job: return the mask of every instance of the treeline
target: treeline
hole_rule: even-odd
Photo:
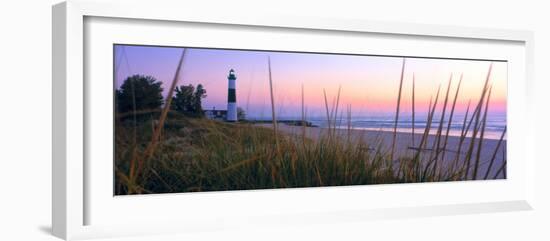
[[[115,105],[118,113],[127,113],[145,111],[151,111],[160,110],[164,104],[164,98],[162,94],[163,90],[162,82],[151,76],[137,75],[132,75],[125,79],[122,85],[116,91],[116,96]],[[174,96],[172,98],[170,108],[183,114],[190,117],[203,117],[204,113],[202,106],[202,99],[206,97],[206,90],[200,83],[195,87],[190,84],[176,87]]]

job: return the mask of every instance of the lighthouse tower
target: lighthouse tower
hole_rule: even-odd
[[[235,72],[232,68],[229,72],[228,79],[228,97],[227,112],[226,121],[232,122],[236,122],[238,119],[237,113],[236,94],[236,79]]]

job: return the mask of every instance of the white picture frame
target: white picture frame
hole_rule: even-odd
[[[188,232],[246,225],[290,225],[301,222],[322,223],[350,220],[363,220],[521,210],[532,210],[536,156],[533,151],[534,136],[528,117],[533,115],[530,105],[533,79],[533,35],[530,31],[503,30],[402,23],[371,22],[342,19],[317,19],[270,15],[252,16],[232,15],[230,11],[225,15],[209,15],[205,10],[187,11],[185,15],[178,10],[188,7],[182,2],[130,2],[115,1],[105,2],[73,0],[53,6],[53,119],[52,218],[53,234],[64,239],[77,239],[131,235]],[[94,190],[101,189],[105,184],[96,185],[93,176],[85,173],[97,166],[84,159],[90,155],[88,139],[90,118],[96,118],[87,98],[95,94],[87,92],[100,87],[86,84],[86,68],[92,68],[87,57],[87,35],[103,32],[98,26],[91,30],[85,26],[95,19],[108,19],[103,24],[113,21],[139,23],[154,22],[148,27],[153,29],[164,24],[206,24],[210,26],[221,26],[225,29],[250,27],[259,30],[276,29],[280,32],[298,30],[304,33],[311,32],[321,35],[353,33],[390,36],[394,38],[420,38],[430,40],[453,42],[458,45],[472,41],[490,46],[509,45],[514,70],[509,81],[509,102],[511,123],[516,123],[509,133],[510,156],[517,157],[514,165],[510,166],[510,172],[517,170],[517,175],[509,180],[488,182],[432,183],[420,186],[407,184],[394,186],[378,185],[363,187],[342,187],[252,191],[218,192],[195,195],[187,194],[144,195],[148,197],[106,197],[98,198]],[[421,193],[432,198],[436,193],[451,190],[457,193],[437,201],[426,201],[412,198],[409,202],[397,201],[372,200],[372,207],[361,208],[362,193],[381,193],[390,190],[386,197]],[[155,44],[163,38],[148,40],[129,33],[125,36],[141,44]],[[168,214],[162,211],[182,204],[194,205],[194,210],[178,210]],[[199,212],[201,206],[215,205],[221,201],[228,203],[206,212]],[[252,200],[256,203],[278,204],[270,207],[241,204],[244,200]],[[499,54],[480,51],[476,56],[489,58]],[[132,216],[131,209],[141,207],[140,217]],[[351,198],[358,201],[349,201],[344,209],[330,203],[340,204]],[[332,197],[329,201],[313,204],[305,202],[312,199],[325,200]],[[164,210],[153,209],[160,204],[166,205]],[[115,41],[105,34],[104,42]],[[102,218],[90,222],[90,215]],[[167,38],[166,44],[179,44]],[[290,199],[306,201],[289,203]],[[463,194],[470,194],[462,198],[456,197]],[[185,218],[181,218],[182,211],[186,213]]]

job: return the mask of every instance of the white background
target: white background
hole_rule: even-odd
[[[178,228],[194,226],[205,222],[212,226],[214,220],[227,225],[238,226],[240,221],[255,220],[239,224],[251,228],[263,219],[271,223],[276,219],[272,214],[303,222],[319,221],[319,218],[301,219],[312,212],[323,212],[329,215],[338,211],[359,213],[367,210],[397,207],[429,206],[527,199],[526,192],[527,175],[525,158],[527,150],[523,147],[526,129],[521,117],[525,116],[524,50],[524,46],[509,43],[473,40],[411,37],[404,39],[400,37],[336,32],[317,32],[297,30],[275,31],[269,28],[229,27],[221,25],[171,24],[164,22],[137,21],[114,19],[104,19],[92,17],[85,21],[86,77],[87,127],[88,133],[85,141],[88,152],[87,175],[86,222],[96,227],[119,225],[118,230],[129,226],[135,229],[152,230],[173,225]],[[112,58],[114,43],[133,43],[169,46],[188,46],[289,50],[364,54],[456,57],[474,59],[508,59],[509,92],[508,119],[508,146],[508,177],[506,181],[500,180],[477,182],[451,182],[435,184],[380,185],[353,186],[337,188],[323,188],[251,191],[243,192],[215,192],[206,194],[156,195],[147,195],[113,198],[112,172],[113,143],[112,139],[113,127],[112,123],[113,115],[104,113],[114,105],[112,98],[104,98],[111,95],[113,70]],[[407,217],[408,210],[401,210],[402,217]],[[159,216],[163,223],[158,225]]]
[[[340,0],[336,1],[244,1],[234,0],[214,2],[202,0],[200,4],[212,8],[212,14],[228,11],[243,15],[248,11],[268,11],[282,14],[324,17],[440,24],[482,27],[523,29],[535,31],[535,74],[539,115],[537,119],[538,132],[537,141],[538,169],[535,211],[528,212],[469,215],[369,222],[355,222],[326,225],[300,225],[293,228],[278,228],[259,230],[242,229],[177,236],[129,238],[119,240],[229,240],[281,240],[290,239],[312,240],[359,240],[372,239],[377,240],[392,239],[467,240],[550,240],[550,191],[548,178],[543,176],[544,170],[550,170],[550,166],[542,152],[548,143],[542,137],[550,135],[546,127],[550,109],[546,91],[550,89],[547,71],[549,67],[550,23],[549,7],[544,5],[544,1],[482,1],[464,0],[452,2],[420,0],[410,1],[396,1],[390,0],[373,2]],[[51,222],[51,5],[59,1],[37,0],[3,1],[0,10],[0,69],[1,73],[0,102],[0,217],[0,240],[56,240],[49,232]],[[189,4],[199,4],[197,0]]]

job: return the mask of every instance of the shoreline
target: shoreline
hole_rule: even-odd
[[[381,145],[382,149],[389,152],[391,148],[393,137],[393,131],[379,130],[353,129],[350,130],[338,128],[334,130],[336,135],[344,139],[349,137],[352,141],[356,142],[362,139],[366,143],[373,143],[372,145]],[[395,153],[399,156],[410,156],[418,151],[418,146],[421,141],[423,134],[415,133],[413,146],[413,137],[412,133],[397,132],[396,137]],[[457,153],[460,142],[460,137],[449,135],[445,153],[445,159],[440,162],[442,166],[450,165],[458,155],[460,162],[462,162],[466,155],[466,151],[470,145],[471,137],[464,138],[462,145],[461,152]],[[478,178],[483,178],[492,157],[498,144],[499,140],[491,139],[484,139],[481,145],[480,160],[480,165],[478,171]],[[491,178],[496,174],[499,167],[501,167],[505,159],[507,142],[504,138],[499,148],[489,175]],[[320,137],[328,132],[329,128],[315,127],[305,127],[306,137],[312,140],[319,140]],[[301,136],[303,126],[292,126],[283,124],[278,126],[279,131],[290,136]],[[426,149],[430,149],[438,142],[435,134],[428,135]],[[479,136],[475,141],[471,161],[475,163],[479,140]],[[272,128],[272,124],[254,124],[257,126]],[[444,131],[440,141],[440,146],[443,147]],[[504,178],[502,171],[497,178]]]
[[[352,127],[353,130],[358,131],[367,130],[365,131],[388,132],[393,133],[393,127]],[[499,140],[501,136],[502,132],[498,131],[491,130],[485,129],[484,140]],[[302,127],[300,120],[284,120],[276,122],[281,126],[284,125],[292,127]],[[397,127],[397,133],[411,134],[413,128],[409,127]],[[461,133],[460,134],[461,130],[451,128],[448,136],[460,137]],[[313,124],[314,123],[306,120],[306,127],[311,127],[316,128],[327,129],[327,127]],[[249,123],[256,125],[263,125],[267,124],[272,125],[272,121],[253,121]],[[419,127],[415,129],[415,134],[423,134],[426,127]],[[430,135],[435,135],[437,131],[437,126],[435,125],[431,127]],[[344,125],[338,125],[334,128],[348,131],[347,130],[348,126]],[[503,139],[504,140],[508,139],[507,138],[506,134]],[[443,128],[445,134],[446,127]]]

